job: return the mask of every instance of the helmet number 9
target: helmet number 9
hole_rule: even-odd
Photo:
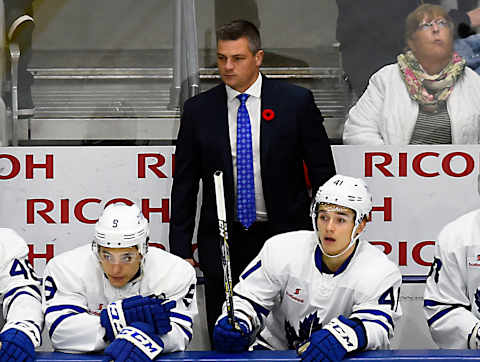
[[[113,223],[112,227],[114,228],[118,227],[118,219],[113,219]]]

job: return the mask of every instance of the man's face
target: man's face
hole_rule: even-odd
[[[335,255],[340,253],[346,249],[351,241],[351,237],[354,226],[354,221],[355,213],[350,209],[335,205],[330,205],[322,205],[320,204],[317,219],[318,236],[322,245],[323,250],[330,255]]]
[[[126,285],[135,275],[139,269],[142,257],[139,253],[136,247],[122,248],[109,248],[100,246],[98,251],[99,255],[100,263],[111,285],[117,288],[120,288]]]
[[[259,68],[263,60],[263,50],[259,50],[256,54],[252,54],[248,45],[248,41],[246,37],[242,37],[236,40],[219,40],[217,44],[217,61],[219,72],[224,83],[237,91],[242,93],[252,85],[257,78],[259,72]]]

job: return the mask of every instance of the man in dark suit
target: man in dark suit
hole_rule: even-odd
[[[197,240],[200,267],[204,274],[207,315],[210,336],[225,298],[213,174],[217,169],[223,172],[233,282],[237,282],[241,272],[259,251],[268,237],[287,231],[312,228],[309,213],[310,199],[304,175],[304,161],[314,190],[336,173],[328,138],[322,124],[323,118],[315,103],[311,92],[307,89],[265,77],[258,72],[263,59],[258,29],[250,22],[238,20],[217,29],[217,59],[219,71],[224,83],[186,101],[177,141],[175,171],[171,196],[170,251],[192,262],[192,240],[194,229],[199,181],[202,180],[202,201]],[[246,136],[249,142],[243,142]]]

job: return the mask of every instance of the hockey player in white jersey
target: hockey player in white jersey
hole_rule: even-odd
[[[372,206],[371,196],[363,180],[340,175],[336,175],[319,188],[311,209],[312,221],[315,231],[298,231],[277,235],[268,240],[259,254],[244,271],[234,289],[234,310],[237,329],[231,326],[225,313],[218,318],[214,331],[214,345],[217,350],[231,352],[262,348],[280,350],[296,348],[304,361],[335,361],[343,359],[348,353],[372,349],[385,349],[389,347],[395,323],[401,314],[398,298],[401,281],[400,270],[379,249],[359,239]]]
[[[427,322],[433,339],[440,348],[457,349],[480,349],[480,209],[467,213],[445,226],[440,233],[434,249],[434,259],[427,280],[424,296],[424,310]]]
[[[41,298],[40,283],[41,279],[37,277],[31,265],[28,261],[28,248],[24,240],[13,230],[0,227],[0,292],[3,297],[3,316],[5,320],[5,324],[0,334],[0,362],[15,361],[35,361],[35,348],[41,345],[41,334],[43,327],[43,316],[41,308]]]
[[[148,248],[148,223],[136,205],[129,206],[118,203],[107,206],[95,227],[95,239],[92,243],[61,254],[50,260],[45,269],[43,309],[48,330],[54,349],[65,352],[91,352],[105,350],[105,354],[115,361],[133,360],[138,361],[151,361],[161,353],[185,350],[192,337],[192,323],[197,311],[195,291],[196,277],[193,267],[182,259],[157,248]]]

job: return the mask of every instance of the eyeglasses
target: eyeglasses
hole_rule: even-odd
[[[140,258],[140,254],[138,253],[124,253],[119,255],[117,254],[115,255],[105,251],[101,251],[99,254],[99,257],[101,261],[106,263],[113,264],[131,264],[136,262]]]
[[[446,20],[442,18],[434,20],[433,21],[419,24],[418,29],[424,31],[433,29],[433,25],[435,24],[440,28],[445,28],[449,26],[449,22]]]

